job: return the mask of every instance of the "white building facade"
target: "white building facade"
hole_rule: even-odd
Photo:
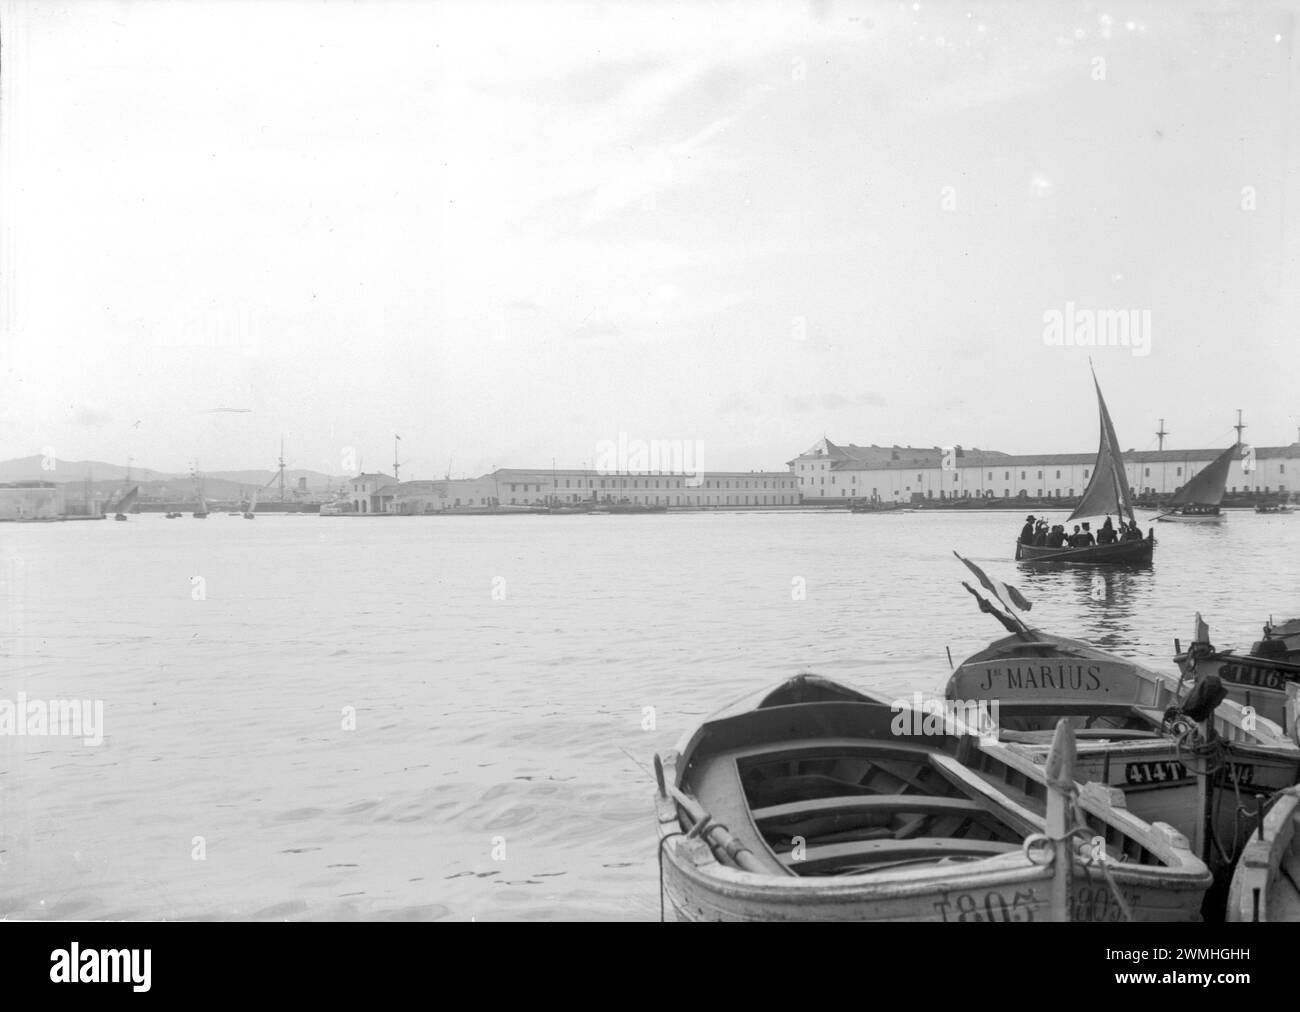
[[[1083,494],[1095,464],[1095,453],[1071,454],[1012,455],[978,449],[838,446],[825,438],[788,463],[804,501],[824,503],[857,499],[884,502],[906,502],[960,498],[1074,498]],[[1123,454],[1128,481],[1136,495],[1170,495],[1221,454],[1223,447],[1215,449],[1137,451]],[[1288,494],[1296,489],[1300,465],[1300,442],[1283,447],[1246,448],[1233,460],[1227,480],[1228,493]]]

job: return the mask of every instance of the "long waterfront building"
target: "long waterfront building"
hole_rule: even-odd
[[[457,509],[580,503],[630,503],[678,508],[713,508],[843,504],[851,500],[906,503],[920,500],[1049,498],[1072,499],[1083,494],[1095,465],[1095,453],[1014,455],[972,448],[838,445],[824,438],[788,462],[786,471],[678,473],[613,473],[587,468],[500,468],[476,478],[407,481],[399,483],[384,473],[361,473],[349,481],[346,505],[349,512],[422,514]],[[1129,483],[1136,495],[1171,495],[1219,455],[1221,448],[1130,452],[1123,454]],[[1288,446],[1257,447],[1233,461],[1228,480],[1229,493],[1289,494],[1300,471],[1300,442]]]
[[[860,499],[883,502],[977,498],[1070,498],[1080,496],[1086,488],[1096,460],[1096,453],[1016,455],[958,447],[928,448],[838,445],[824,438],[788,462],[804,502],[822,503]],[[1205,449],[1124,452],[1123,457],[1129,484],[1136,495],[1160,495],[1173,493],[1218,456],[1226,447]],[[1228,491],[1284,495],[1295,488],[1300,466],[1300,442],[1289,446],[1253,448],[1234,459],[1228,477]]]
[[[794,475],[789,471],[761,472],[706,472],[696,475],[680,473],[613,473],[592,469],[529,469],[501,468],[477,478],[403,482],[395,485],[386,475],[359,475],[351,481],[352,508],[355,512],[428,513],[450,509],[553,504],[566,505],[585,503],[627,503],[683,508],[793,506],[801,501]]]

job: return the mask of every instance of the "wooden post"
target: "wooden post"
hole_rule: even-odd
[[[1067,719],[1063,718],[1058,721],[1052,746],[1046,764],[1047,797],[1046,818],[1046,834],[1053,842],[1053,876],[1050,889],[1049,917],[1056,922],[1069,922],[1070,901],[1073,867],[1073,849],[1068,835],[1072,828],[1072,796],[1076,751],[1073,730]]]

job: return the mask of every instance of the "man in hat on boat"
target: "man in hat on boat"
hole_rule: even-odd
[[[1095,536],[1091,533],[1089,522],[1085,522],[1081,525],[1083,529],[1080,541],[1081,546],[1086,547],[1094,546],[1097,542]]]
[[[1099,545],[1112,544],[1118,539],[1112,524],[1111,517],[1107,515],[1103,524],[1097,534],[1097,542]]]
[[[1034,537],[1034,526],[1035,518],[1032,514],[1026,517],[1026,522],[1020,534],[1019,543],[1026,545],[1032,545]]]

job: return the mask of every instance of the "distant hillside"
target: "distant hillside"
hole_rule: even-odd
[[[50,481],[61,483],[84,480],[89,476],[97,480],[121,480],[125,478],[127,468],[122,464],[113,464],[100,461],[78,461],[55,459],[53,470],[42,469],[43,458],[40,454],[0,462],[0,481],[6,482],[21,481]],[[163,479],[171,477],[165,473],[139,467],[131,466],[132,479],[148,480]]]
[[[115,489],[126,480],[127,469],[125,465],[96,461],[76,461],[56,459],[52,470],[42,469],[44,458],[38,455],[0,462],[0,482],[33,481],[49,481],[59,484],[82,483],[91,478],[97,490],[102,486]],[[241,487],[249,491],[273,483],[278,494],[278,471],[262,469],[202,473],[207,494],[238,495]],[[194,487],[189,473],[168,473],[132,465],[130,472],[132,484],[167,486],[169,490]],[[305,477],[308,490],[317,491],[336,488],[347,481],[346,477],[333,476],[311,470],[286,468],[286,492],[297,487],[299,478]],[[143,487],[142,494],[148,494]]]

